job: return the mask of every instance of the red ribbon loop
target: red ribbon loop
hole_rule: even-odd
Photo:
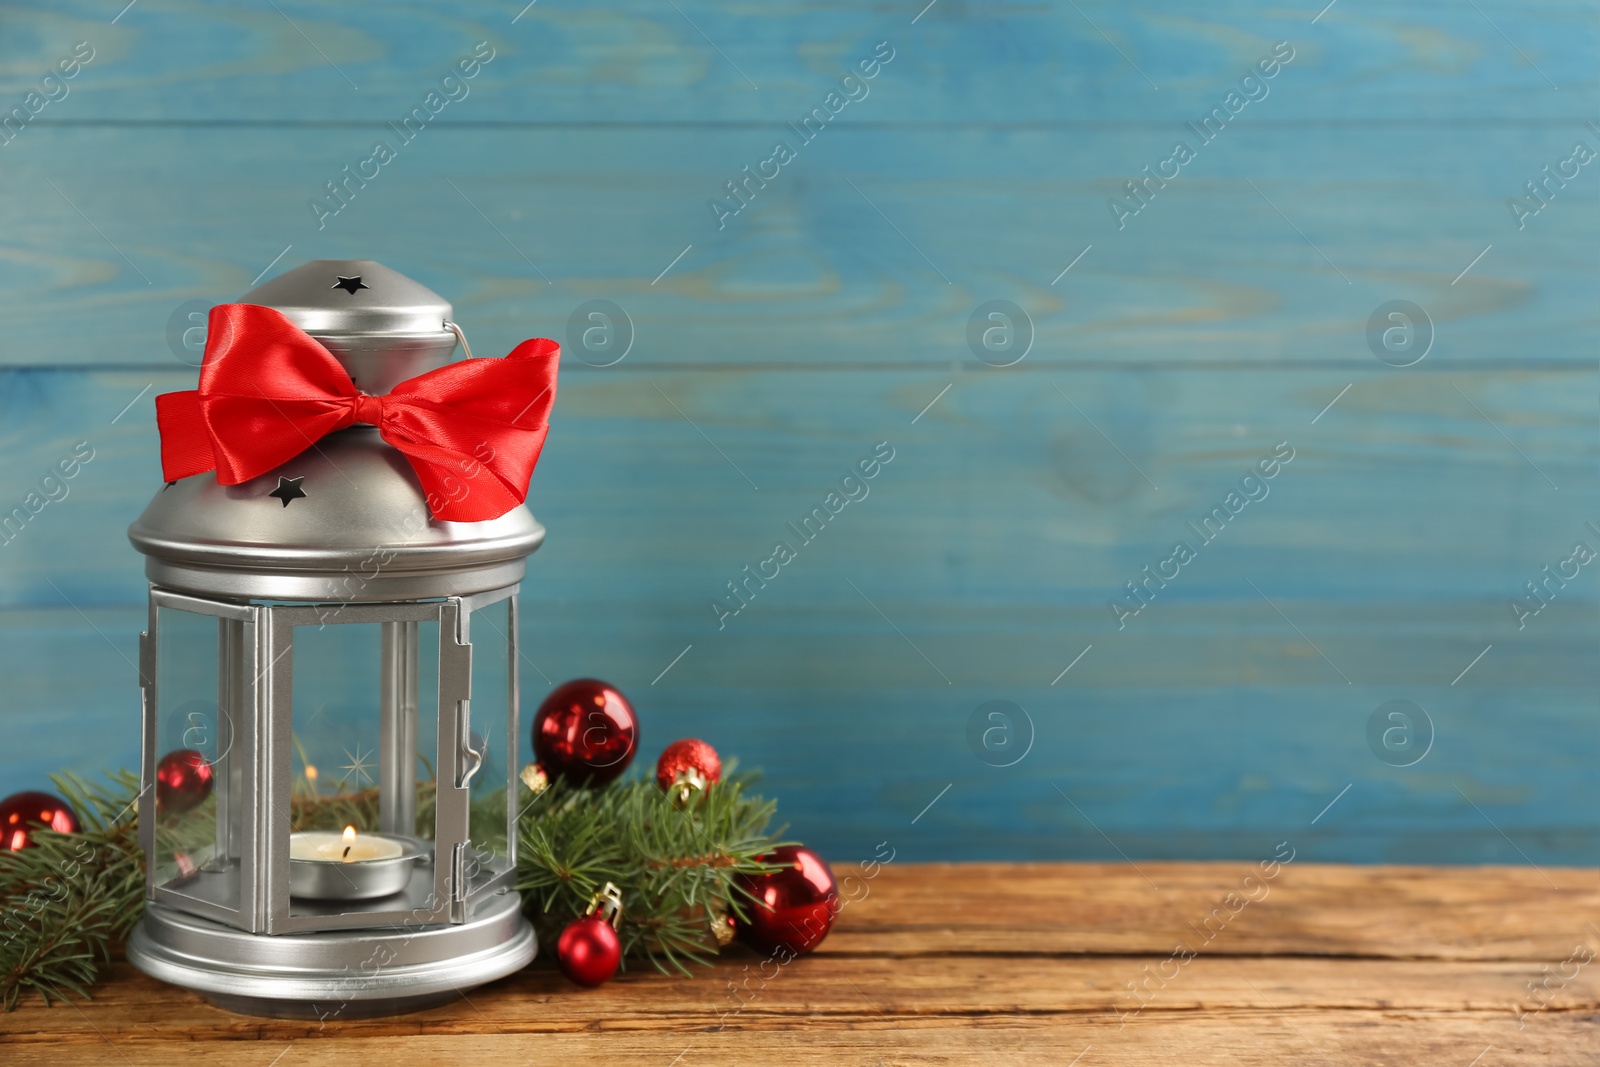
[[[544,338],[525,341],[503,359],[483,358],[460,361],[403,381],[382,398],[360,393],[330,351],[272,307],[231,303],[212,308],[198,389],[159,395],[156,400],[164,476],[169,481],[215,469],[220,484],[237,485],[282,465],[329,433],[357,423],[375,424],[384,440],[406,455],[422,486],[433,518],[444,521],[480,521],[499,517],[523,502],[548,431],[548,417],[556,392],[559,344]]]

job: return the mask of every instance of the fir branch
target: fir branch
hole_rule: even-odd
[[[731,913],[744,914],[736,878],[774,870],[756,858],[783,843],[770,828],[776,803],[746,793],[755,776],[738,774],[731,760],[723,779],[687,808],[680,809],[648,778],[632,778],[601,789],[584,789],[556,781],[525,808],[519,824],[518,889],[524,893],[524,910],[548,945],[565,925],[586,910],[594,893],[609,880],[622,890],[625,908],[619,931],[625,956],[646,956],[660,971],[689,973],[688,963],[707,963],[718,948],[711,925]]]
[[[136,826],[137,775],[127,772],[109,773],[110,787],[94,786],[68,774],[52,776],[57,789],[78,815],[82,827],[76,834],[40,829],[33,833],[33,847],[14,852],[0,852],[0,1007],[10,1012],[26,990],[37,991],[47,1002],[72,994],[87,997],[100,969],[142,913],[144,870]]]

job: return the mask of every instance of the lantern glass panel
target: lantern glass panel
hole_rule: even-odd
[[[439,622],[432,620],[402,622],[346,622],[294,626],[289,820],[291,834],[307,836],[298,847],[291,837],[290,857],[302,856],[319,841],[335,850],[325,858],[337,865],[343,845],[327,838],[354,828],[357,855],[379,855],[393,843],[421,852],[405,894],[404,908],[434,907],[430,871],[433,861],[439,707]],[[291,895],[291,914],[323,914],[333,905],[344,911],[401,906],[392,898],[312,899]],[[347,880],[334,879],[336,889]]]
[[[509,597],[470,611],[469,622],[472,657],[469,746],[482,760],[469,785],[469,839],[478,865],[470,868],[474,888],[488,876],[509,868],[508,816],[507,797],[515,767],[515,741],[510,732],[510,703],[512,691],[511,634],[511,601]]]
[[[239,859],[243,842],[242,767],[234,751],[237,704],[247,698],[232,667],[242,666],[243,623],[164,606],[157,607],[156,734],[157,783],[152,883],[184,897],[237,911],[241,894]]]

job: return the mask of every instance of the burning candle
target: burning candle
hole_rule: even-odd
[[[311,831],[290,834],[290,894],[296,897],[326,900],[364,900],[392,894],[402,890],[409,880],[412,863],[418,856],[417,850],[398,840],[378,834],[358,834],[353,826],[347,826],[343,832]]]
[[[347,826],[342,834],[333,832],[303,832],[290,835],[290,857],[292,861],[317,861],[335,863],[346,863],[399,858],[404,851],[400,843],[376,834],[359,835],[353,826]]]

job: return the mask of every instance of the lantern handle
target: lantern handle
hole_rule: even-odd
[[[443,324],[444,328],[453,334],[459,343],[467,359],[473,359],[471,350],[463,331],[454,321],[445,320]]]
[[[460,728],[458,740],[459,755],[461,762],[456,784],[458,788],[467,788],[473,777],[481,770],[487,755],[488,741],[483,739],[482,748],[473,748],[468,716],[464,713],[460,719]]]

